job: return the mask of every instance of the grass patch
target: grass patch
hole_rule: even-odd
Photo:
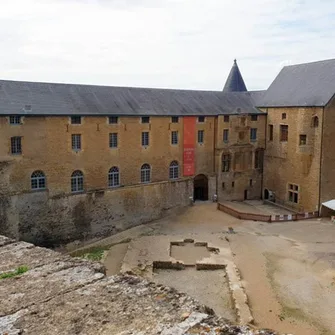
[[[0,280],[3,279],[9,278],[13,277],[18,276],[28,271],[29,268],[26,266],[19,266],[16,270],[2,273],[0,275]]]
[[[109,250],[112,247],[116,245],[125,243],[129,243],[131,241],[130,237],[119,242],[107,244],[108,245],[90,247],[86,248],[76,251],[70,253],[71,256],[75,257],[79,257],[87,259],[94,261],[101,261],[102,258],[105,251]]]

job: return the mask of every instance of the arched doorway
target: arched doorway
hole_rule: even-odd
[[[267,200],[269,199],[269,193],[268,189],[264,189],[264,199]]]
[[[199,175],[197,175],[194,179],[194,200],[204,200],[202,201],[208,200],[208,179],[205,175],[201,174]]]

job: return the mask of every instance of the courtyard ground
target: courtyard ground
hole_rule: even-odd
[[[255,321],[255,325],[264,328],[270,328],[283,333],[292,333],[298,335],[326,335],[335,334],[335,225],[326,220],[316,219],[292,222],[266,223],[251,221],[242,221],[217,210],[216,204],[206,202],[196,204],[175,214],[145,225],[139,226],[99,242],[96,244],[116,244],[109,252],[105,261],[108,273],[112,274],[120,270],[122,261],[127,251],[127,242],[121,247],[116,243],[123,242],[143,236],[175,236],[200,240],[210,239],[210,234],[214,238],[221,238],[225,240],[232,253],[233,259],[240,272],[250,308]],[[191,275],[187,278],[181,277],[177,284],[177,273],[169,278],[170,286],[175,286],[182,291],[183,281],[186,286],[192,286],[192,281],[197,279]],[[208,303],[208,301],[201,301],[201,294],[196,294],[199,289],[190,293],[201,302]],[[217,279],[213,276],[206,279],[216,286]],[[235,233],[228,233],[231,226]]]

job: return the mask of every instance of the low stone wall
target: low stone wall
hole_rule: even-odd
[[[88,239],[104,237],[124,230],[159,218],[173,208],[188,206],[190,202],[189,198],[193,192],[193,181],[189,179],[183,179],[178,181],[153,183],[145,185],[139,185],[114,189],[109,189],[94,191],[87,193],[64,195],[50,198],[48,192],[35,192],[2,197],[0,215],[0,233],[14,238],[31,242],[44,246],[54,246],[61,243],[66,243],[78,239]]]
[[[217,203],[217,209],[237,218],[245,220],[250,220],[266,222],[274,222],[289,221],[293,221],[307,219],[314,218],[318,217],[318,212],[295,213],[295,214],[272,215],[258,214],[244,212],[240,212],[226,205],[227,204]]]

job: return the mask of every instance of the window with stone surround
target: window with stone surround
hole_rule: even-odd
[[[71,116],[71,124],[81,124],[81,116]]]
[[[251,128],[250,131],[250,141],[253,142],[257,141],[257,128]]]
[[[149,132],[142,132],[141,138],[142,144],[142,146],[149,146]]]
[[[231,158],[230,154],[226,153],[223,153],[222,156],[222,172],[229,172],[230,170],[230,166]]]
[[[118,117],[116,116],[110,116],[109,119],[109,124],[118,124]]]
[[[198,142],[199,144],[203,144],[204,142],[204,130],[198,130]]]
[[[12,125],[20,125],[21,123],[21,116],[17,115],[13,115],[9,117],[9,123]]]
[[[224,143],[228,143],[229,141],[229,129],[224,129],[223,132],[223,141]]]
[[[81,192],[84,190],[84,177],[83,173],[79,170],[77,170],[73,172],[71,176],[71,191],[72,193]]]
[[[270,123],[268,127],[269,135],[269,141],[273,141],[273,125],[271,124]]]
[[[171,144],[173,145],[177,145],[178,143],[178,131],[172,131],[171,134]]]
[[[149,164],[143,164],[141,167],[141,183],[149,183],[151,179],[151,168]]]
[[[120,186],[120,179],[119,168],[115,166],[109,170],[108,177],[108,187],[116,187]]]
[[[299,143],[300,147],[302,145],[306,145],[307,143],[307,135],[303,134],[300,134],[299,137]]]
[[[81,149],[81,134],[73,134],[71,135],[72,145],[72,150],[76,151],[80,151]]]
[[[280,125],[280,141],[283,142],[287,142],[288,140],[288,125]]]
[[[109,136],[109,147],[112,148],[117,148],[118,146],[118,133],[110,133]]]
[[[169,170],[169,178],[172,179],[178,179],[179,177],[179,165],[177,161],[173,161],[170,163]]]
[[[39,171],[34,171],[31,176],[31,189],[34,190],[42,190],[46,188],[46,179],[45,175],[42,171],[38,170]]]
[[[299,186],[295,184],[288,184],[288,201],[294,203],[298,203],[299,201]]]
[[[22,137],[18,136],[14,136],[16,137],[11,137],[11,154],[14,155],[21,155],[22,153]]]

